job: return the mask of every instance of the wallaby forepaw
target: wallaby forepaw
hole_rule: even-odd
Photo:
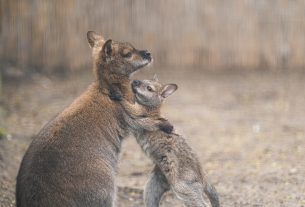
[[[171,134],[173,132],[174,128],[174,126],[167,121],[164,121],[159,124],[159,129],[165,132],[166,133]]]
[[[116,101],[122,101],[123,100],[123,96],[122,95],[119,91],[115,90],[110,90],[109,92],[109,96],[111,100]]]

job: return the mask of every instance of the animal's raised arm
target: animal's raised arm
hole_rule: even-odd
[[[148,117],[144,117],[146,118],[141,118],[137,119],[137,124],[144,129],[150,131],[157,131],[159,130],[164,131],[164,132],[169,134],[173,132],[174,127],[167,120],[162,118],[156,119],[155,119]]]
[[[122,106],[126,112],[129,116],[136,120],[137,124],[142,128],[149,131],[154,131],[161,130],[167,133],[172,133],[173,129],[173,127],[167,120],[163,118],[158,117],[160,118],[149,117],[148,114],[146,107],[136,102],[133,104],[129,102],[125,99],[122,99],[120,102]]]
[[[120,102],[120,103],[124,109],[131,117],[135,119],[142,118],[148,116],[148,113],[146,108],[144,107],[146,106],[141,105],[136,102],[135,103],[131,103],[125,99],[123,98]]]

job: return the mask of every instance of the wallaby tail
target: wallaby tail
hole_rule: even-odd
[[[218,194],[214,186],[209,183],[207,183],[205,189],[204,188],[205,193],[208,197],[212,206],[213,207],[220,207],[220,204]]]

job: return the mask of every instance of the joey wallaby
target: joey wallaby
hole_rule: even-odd
[[[217,191],[207,180],[200,166],[199,160],[185,140],[182,136],[173,133],[167,134],[159,130],[155,127],[156,131],[147,131],[155,125],[156,127],[160,122],[160,109],[162,101],[177,89],[177,85],[173,84],[163,85],[159,83],[155,76],[154,80],[133,81],[132,88],[135,95],[135,105],[123,99],[120,103],[132,119],[136,120],[138,125],[135,124],[134,131],[137,141],[143,150],[154,162],[155,166],[147,183],[145,189],[145,205],[148,207],[158,207],[162,196],[167,190],[172,190],[178,199],[180,199],[187,207],[203,207],[208,206],[203,196],[204,192],[208,197],[213,207],[220,207]]]
[[[125,112],[120,104],[110,98],[111,92],[119,90],[127,101],[133,101],[134,97],[130,84],[129,78],[131,74],[149,64],[152,59],[151,55],[148,51],[135,49],[131,44],[109,40],[105,41],[103,37],[90,30],[87,34],[88,42],[92,49],[93,59],[93,66],[96,78],[86,91],[61,113],[48,123],[42,129],[33,140],[25,154],[21,164],[17,178],[16,191],[16,207],[114,207],[116,190],[115,181],[119,154],[122,140],[130,133],[130,128],[125,121]]]

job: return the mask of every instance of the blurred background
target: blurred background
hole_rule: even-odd
[[[87,30],[94,30],[111,39],[129,42],[139,49],[148,49],[153,54],[154,60],[152,67],[137,74],[136,78],[150,78],[155,72],[159,75],[162,82],[176,82],[179,86],[179,90],[169,98],[163,108],[163,113],[174,125],[178,133],[185,135],[188,141],[198,155],[203,167],[218,190],[223,206],[262,207],[269,206],[296,207],[305,206],[305,168],[304,164],[305,148],[305,0],[166,0],[162,1],[142,0],[64,0],[60,1],[40,0],[0,0],[0,207],[15,206],[14,195],[15,177],[23,155],[33,137],[49,120],[66,107],[92,82],[91,50],[88,45],[86,35]],[[151,162],[141,151],[134,139],[130,138],[124,142],[118,178],[119,192],[118,206],[142,206],[141,190],[152,166]],[[170,194],[163,200],[163,206],[181,206]]]
[[[237,0],[233,1],[217,0],[198,0],[186,1],[182,0],[172,1],[126,0],[93,0],[89,1],[77,0],[51,1],[47,0],[1,0],[0,31],[0,53],[1,69],[8,67],[15,67],[23,71],[47,71],[80,70],[90,67],[90,59],[85,35],[87,30],[95,30],[112,39],[131,42],[137,47],[148,48],[153,52],[156,66],[171,66],[185,68],[197,68],[201,70],[225,70],[230,69],[257,70],[292,70],[304,68],[305,62],[305,11],[305,0]]]

